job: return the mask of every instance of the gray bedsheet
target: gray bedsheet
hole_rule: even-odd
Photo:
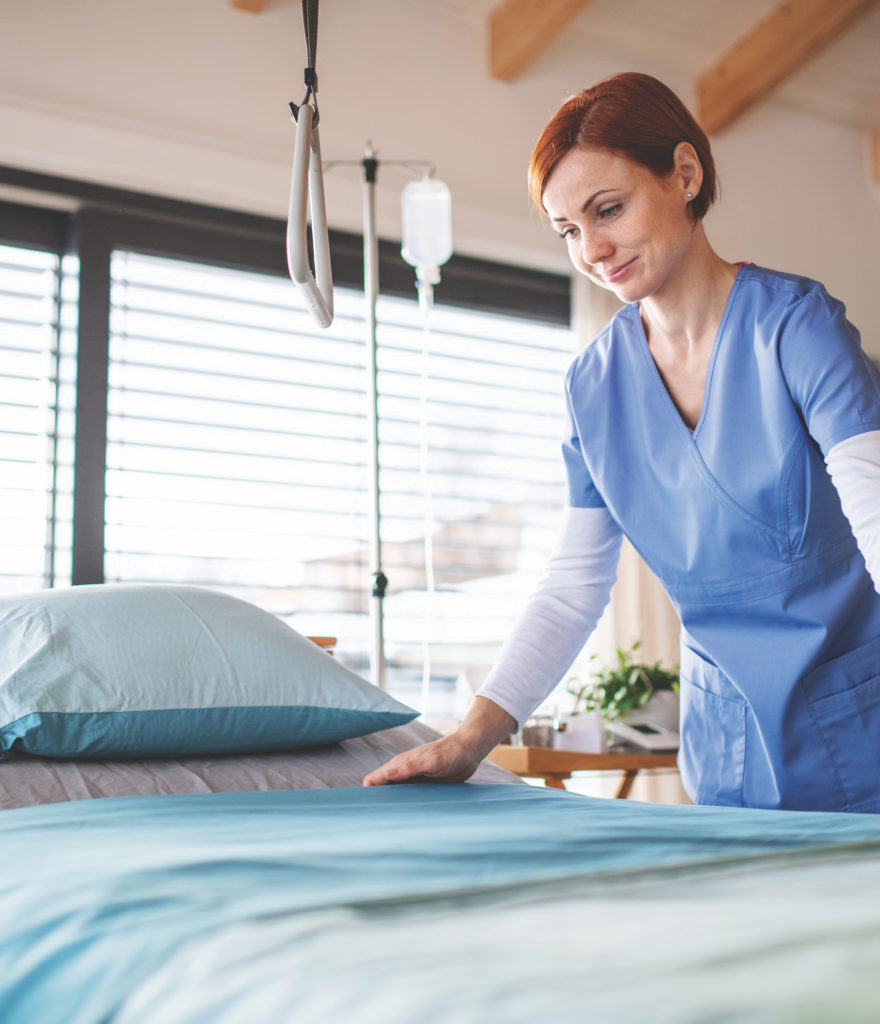
[[[359,785],[364,775],[399,752],[437,738],[440,734],[423,723],[414,723],[333,744],[293,751],[249,755],[119,760],[58,760],[14,754],[0,761],[0,810],[99,797],[326,788]],[[519,778],[488,762],[483,764],[473,780],[480,782],[519,782]]]

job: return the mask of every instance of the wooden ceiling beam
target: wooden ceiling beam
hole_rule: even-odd
[[[828,45],[859,16],[874,6],[879,0],[787,0],[756,26],[731,50],[699,78],[697,87],[700,123],[707,132],[716,134],[726,129],[800,68],[819,51]]]
[[[267,0],[231,0],[232,7],[236,9],[253,13],[260,13],[266,5]]]
[[[489,18],[489,44],[490,74],[494,78],[509,82],[517,78],[575,16],[588,4],[590,0],[506,0],[491,11]]]

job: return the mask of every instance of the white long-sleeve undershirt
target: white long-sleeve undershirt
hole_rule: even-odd
[[[520,615],[493,668],[476,695],[488,698],[510,713],[521,726],[564,675],[593,631],[607,604],[616,575],[622,537],[621,530],[605,508],[569,508],[565,510],[557,542],[541,581]]]
[[[593,631],[607,604],[616,575],[622,536],[619,528],[605,508],[580,509],[566,508],[557,542],[540,584],[521,613],[494,666],[478,693],[502,707],[521,725],[561,679]],[[880,431],[870,431],[842,441],[829,451],[826,464],[875,587],[880,594]]]
[[[825,461],[833,483],[840,497],[842,509],[848,520],[876,590],[880,594],[880,431],[869,431],[849,438],[835,445],[829,452]]]

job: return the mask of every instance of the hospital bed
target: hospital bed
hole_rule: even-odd
[[[880,817],[611,802],[525,785],[493,766],[467,784],[361,788],[357,783],[366,769],[432,733],[419,723],[406,721],[357,735],[379,716],[408,714],[383,696],[360,689],[328,655],[228,599],[178,590],[114,591],[116,614],[106,605],[107,591],[83,592],[85,612],[37,598],[21,613],[21,601],[0,601],[0,1018],[5,1024],[273,1024],[357,1021],[383,1024],[585,1021],[686,1024],[706,1021],[873,1022],[880,1019]],[[245,750],[235,720],[256,721],[253,701],[237,717],[208,714],[199,737],[195,717],[240,693],[234,682],[243,672],[259,701],[271,698],[272,645],[309,664],[301,679],[291,684],[320,744],[281,749]],[[187,727],[157,708],[138,710],[118,693],[134,689],[144,704],[143,668],[122,653],[155,651],[146,677],[167,698],[169,667],[186,662],[183,675],[207,694],[201,708],[179,706]],[[54,671],[57,709],[44,702],[10,730],[13,697],[4,692],[23,673],[31,689],[52,689],[47,680]],[[114,709],[94,692],[87,712],[62,707],[72,691],[83,702],[90,689],[108,695],[107,670],[128,664],[134,683],[117,677]],[[118,623],[141,608],[137,629],[119,636]],[[329,741],[327,715],[353,734]],[[181,749],[173,753],[153,733],[157,722]],[[286,708],[275,705],[275,716],[286,721]],[[91,651],[91,665],[73,656]]]

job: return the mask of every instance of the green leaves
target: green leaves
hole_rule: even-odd
[[[663,690],[679,691],[679,679],[677,670],[666,670],[658,663],[647,665],[635,661],[635,655],[641,643],[637,640],[628,651],[618,649],[616,653],[616,663],[610,668],[595,673],[586,684],[578,685],[579,681],[572,678],[568,691],[575,699],[573,712],[585,712],[598,711],[606,721],[613,721],[623,716],[627,711],[644,706],[655,692]]]

